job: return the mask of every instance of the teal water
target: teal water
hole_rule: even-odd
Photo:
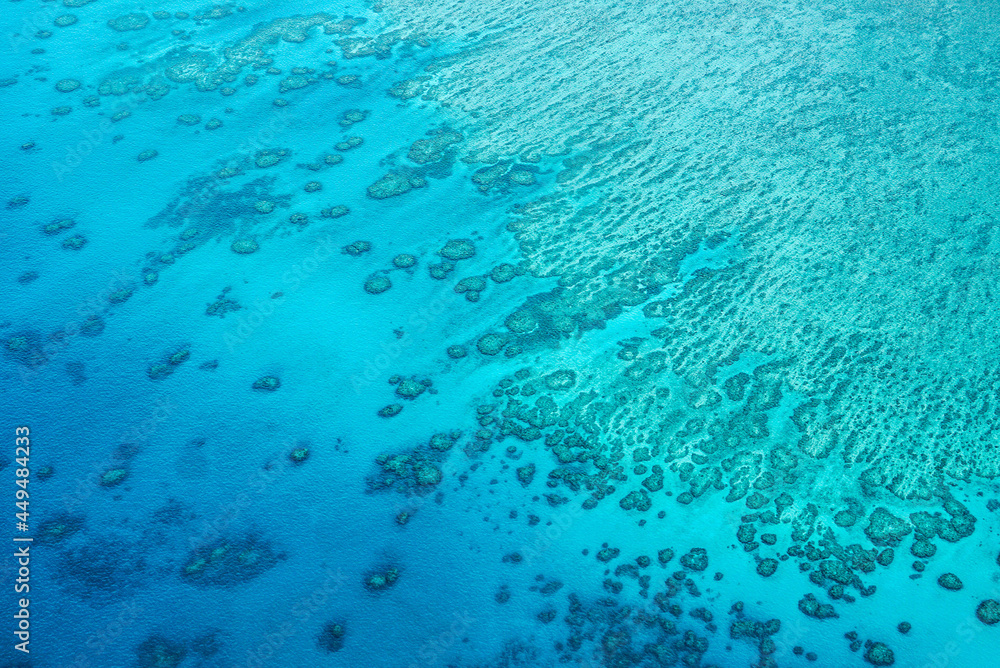
[[[2,457],[12,554],[31,537],[29,591],[15,592],[20,565],[14,555],[0,562],[8,617],[0,665],[49,667],[436,666],[992,666],[1000,612],[997,355],[994,349],[997,263],[997,5],[986,2],[881,3],[575,2],[262,2],[237,5],[19,0],[0,12],[2,112],[0,387],[8,451]],[[15,428],[30,428],[30,458],[18,463]],[[29,610],[28,634],[18,635],[18,609]]]

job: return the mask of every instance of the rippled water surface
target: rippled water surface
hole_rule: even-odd
[[[30,563],[6,556],[0,566],[6,620],[0,665],[43,668],[346,667],[396,668],[605,667],[993,666],[1000,631],[998,286],[1000,7],[982,0],[883,3],[383,0],[336,3],[296,0],[222,5],[104,0],[17,0],[0,11],[0,165],[0,392],[4,434],[2,499],[13,553],[29,545]]]

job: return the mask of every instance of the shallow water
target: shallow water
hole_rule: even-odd
[[[991,666],[1000,618],[997,355],[993,345],[997,267],[997,7],[981,2],[815,4],[698,2],[252,2],[241,6],[20,0],[0,13],[6,55],[2,62],[0,390],[10,453],[3,457],[12,538],[32,538],[22,593],[15,556],[0,562],[9,615],[26,608],[30,624],[9,618],[1,665],[47,667],[438,666]],[[16,462],[16,427],[30,429],[30,457]]]

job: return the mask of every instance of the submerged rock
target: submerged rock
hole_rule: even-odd
[[[320,210],[321,217],[335,219],[347,215],[351,210],[345,205],[335,205]]]
[[[175,668],[181,665],[186,656],[187,652],[183,645],[172,642],[160,635],[152,635],[136,648],[137,659],[136,668]]]
[[[280,380],[275,376],[268,375],[260,378],[253,383],[252,388],[256,390],[272,392],[280,388]]]
[[[779,562],[775,559],[771,558],[765,558],[760,561],[757,566],[757,573],[763,577],[769,577],[775,573],[778,567]]]
[[[132,13],[123,15],[108,21],[108,26],[114,30],[120,32],[139,30],[145,27],[149,22],[149,16],[139,13]]]
[[[102,487],[112,487],[123,483],[128,476],[128,470],[124,468],[113,468],[102,474],[99,482]]]
[[[342,623],[331,622],[324,625],[318,637],[317,642],[320,648],[329,653],[333,653],[342,649],[344,644],[345,628]]]
[[[799,610],[806,615],[819,620],[838,617],[832,605],[820,603],[813,594],[808,593],[798,603]]]
[[[342,253],[356,257],[370,251],[373,245],[370,242],[362,240],[358,240],[349,245],[346,246],[342,249]]]
[[[63,231],[70,229],[75,226],[76,222],[74,219],[60,219],[45,225],[42,229],[43,233],[50,236],[58,234]]]
[[[406,269],[415,266],[417,262],[417,258],[413,255],[404,253],[396,256],[393,260],[393,265],[397,268]]]
[[[709,562],[707,552],[704,548],[695,547],[691,549],[687,554],[683,555],[680,559],[682,565],[692,570],[699,571],[704,571],[708,566]]]
[[[555,391],[559,391],[568,389],[574,386],[576,382],[576,372],[572,370],[564,369],[553,372],[544,378],[544,382],[549,389]]]
[[[365,589],[371,592],[381,592],[395,585],[399,576],[399,569],[395,567],[387,567],[389,568],[378,569],[370,571],[364,576],[362,583]]]
[[[490,278],[497,283],[504,283],[509,281],[516,277],[517,273],[514,266],[506,263],[505,263],[493,268],[490,273]]]
[[[364,291],[370,294],[375,295],[380,294],[390,289],[392,286],[391,280],[385,274],[377,274],[368,278],[364,284]]]
[[[907,520],[894,516],[885,507],[877,507],[869,517],[869,525],[864,529],[865,533],[876,546],[887,546],[897,547],[904,537],[912,532],[913,528]]]
[[[427,185],[426,180],[422,177],[414,175],[409,175],[397,172],[389,172],[376,182],[367,188],[367,192],[368,196],[374,199],[386,199],[404,194],[415,188],[421,188]]]
[[[893,651],[883,643],[868,641],[866,644],[866,650],[864,654],[864,659],[870,664],[876,666],[890,666],[895,663]]]
[[[485,335],[478,340],[477,345],[479,352],[485,355],[492,356],[497,355],[503,348],[506,344],[506,339],[501,335],[492,333]]]
[[[427,388],[427,384],[411,379],[403,379],[398,384],[395,391],[398,396],[405,399],[412,400],[421,395]]]
[[[440,249],[439,254],[443,257],[449,260],[456,261],[467,259],[472,257],[476,254],[475,247],[472,241],[468,239],[457,239],[450,240]]]
[[[257,535],[250,535],[242,538],[232,539],[221,539],[193,550],[181,573],[187,583],[203,586],[230,587],[254,579],[277,564],[285,556],[275,552],[269,543],[262,541]]]
[[[952,573],[943,573],[937,580],[938,584],[943,588],[952,591],[958,591],[962,589],[964,585],[959,577]]]
[[[231,249],[234,253],[245,255],[251,254],[259,250],[259,245],[255,240],[249,239],[239,239],[232,242]]]
[[[990,625],[994,625],[1000,622],[1000,601],[993,599],[987,599],[980,602],[976,610],[976,615],[979,620],[985,624]]]
[[[62,248],[70,250],[80,250],[86,245],[88,240],[82,235],[78,234],[67,238],[62,242]]]
[[[380,417],[387,418],[393,417],[397,415],[402,411],[403,407],[401,404],[391,404],[384,407],[377,412]]]

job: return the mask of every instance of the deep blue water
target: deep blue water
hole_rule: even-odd
[[[0,378],[5,446],[1,460],[12,553],[0,563],[5,622],[2,665],[40,668],[246,666],[470,667],[549,666],[992,666],[1000,618],[997,353],[995,349],[998,195],[996,98],[1000,75],[995,3],[967,1],[900,7],[883,3],[457,2],[252,2],[241,5],[19,0],[0,11],[2,132]],[[28,543],[31,557],[19,594],[16,550]],[[16,451],[19,426],[31,431],[27,462]],[[20,609],[28,609],[30,635],[16,636]]]

